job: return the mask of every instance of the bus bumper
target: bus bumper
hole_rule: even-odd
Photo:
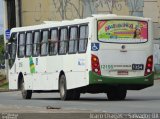
[[[147,76],[135,77],[114,77],[102,76],[95,73],[91,71],[89,73],[89,85],[99,85],[103,84],[102,85],[110,86],[114,85],[112,86],[118,85],[123,86],[129,90],[137,90],[145,88],[153,85],[154,81],[154,75],[153,73]]]

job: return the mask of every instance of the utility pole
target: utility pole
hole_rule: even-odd
[[[4,21],[4,26],[3,24],[4,30],[4,43],[6,43],[6,41],[5,30],[8,29],[8,20],[7,7],[7,0],[3,0],[4,12],[4,17],[3,15],[4,19],[3,17]]]
[[[20,27],[21,26],[20,17],[20,5],[19,0],[15,0],[15,6],[16,20],[16,27]]]
[[[3,15],[4,19],[4,26],[3,24],[4,30],[4,46],[6,52],[6,44],[7,42],[5,32],[8,28],[8,20],[7,7],[7,0],[3,0],[4,12],[4,17]],[[7,81],[8,79],[8,67],[9,69],[8,65],[8,61],[9,60],[5,59],[5,71]]]

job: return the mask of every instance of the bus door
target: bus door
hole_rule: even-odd
[[[14,33],[11,37],[9,44],[8,42],[6,46],[7,52],[6,50],[7,54],[8,54],[6,59],[7,59],[9,67],[9,69],[11,72],[12,73],[16,73],[16,71],[14,67],[14,65],[16,57],[17,43],[16,33],[15,35]]]
[[[15,33],[14,32],[11,36],[11,38],[9,42],[9,43],[6,44],[6,61],[7,75],[9,79],[10,80],[12,81],[9,81],[14,83],[11,85],[11,83],[9,84],[9,88],[12,89],[16,89],[17,84],[16,81],[17,79],[16,74],[17,76],[16,71],[16,66],[15,62],[16,58],[17,46],[17,34]],[[15,85],[12,85],[14,84],[15,82]]]

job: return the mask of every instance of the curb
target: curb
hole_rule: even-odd
[[[4,89],[0,89],[0,93],[3,92],[12,92],[17,91],[19,90],[14,90]]]
[[[0,92],[10,92],[10,90],[2,89],[0,89]]]

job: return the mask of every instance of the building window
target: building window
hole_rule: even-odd
[[[18,55],[20,58],[24,57],[25,49],[25,33],[20,33],[19,36],[19,43],[18,47],[19,45],[18,50]]]
[[[86,25],[82,25],[84,26],[80,26],[80,32],[79,45],[79,52],[86,52],[87,48],[88,38],[88,26]]]
[[[42,31],[42,35],[41,48],[41,55],[45,56],[46,55],[48,54],[48,35],[49,37],[48,31]]]
[[[41,32],[37,31],[35,32],[34,33],[34,39],[33,52],[33,56],[39,56],[40,50],[40,33]]]
[[[59,50],[59,54],[66,54],[67,53],[68,41],[68,37],[67,28],[62,28],[60,31],[60,37]]]
[[[51,39],[49,41],[49,54],[52,55],[56,55],[57,54],[58,44],[58,33],[57,29],[53,29],[52,31],[51,29]]]
[[[27,33],[26,38],[26,56],[31,56],[32,54],[32,45],[33,37],[32,32],[28,32],[30,33]]]
[[[70,33],[69,46],[69,51],[67,52],[72,53],[76,53],[77,52],[77,48],[78,34],[78,27],[71,27],[70,29]]]

